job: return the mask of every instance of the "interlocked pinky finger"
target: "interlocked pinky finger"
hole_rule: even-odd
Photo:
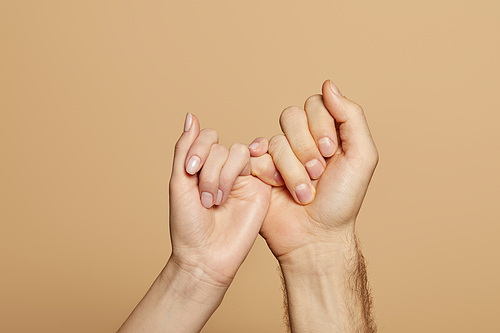
[[[229,150],[229,155],[220,175],[219,185],[219,189],[222,193],[215,203],[217,205],[223,204],[227,199],[238,176],[250,175],[250,155],[248,147],[242,144],[233,144]]]
[[[268,152],[269,142],[266,138],[262,137],[258,137],[249,145],[249,149],[251,157],[258,157],[262,156]]]
[[[281,175],[277,169],[275,165],[271,156],[266,153],[265,155],[251,158],[251,171],[252,175],[258,178],[265,183],[269,185],[278,187],[284,185],[285,183]]]

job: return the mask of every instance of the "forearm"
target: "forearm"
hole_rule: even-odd
[[[322,242],[309,244],[284,255],[279,258],[286,289],[290,327],[292,332],[376,332],[376,327],[371,314],[371,298],[367,281],[364,259],[357,245],[356,239],[353,229],[336,235]]]
[[[188,271],[171,258],[144,297],[119,330],[119,332],[199,332],[210,317],[220,304],[228,286],[213,284],[207,277],[204,271],[191,266]]]

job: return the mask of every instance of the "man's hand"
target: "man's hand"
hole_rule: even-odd
[[[200,130],[199,122],[195,116],[188,114],[185,123],[184,132],[176,145],[173,168],[170,185],[170,226],[172,246],[172,254],[166,266],[143,299],[121,328],[120,332],[196,332],[200,330],[219,305],[235,274],[250,250],[258,234],[269,207],[271,188],[258,179],[250,175],[250,153],[245,145],[235,144],[229,150],[218,144],[218,136],[214,130]]]
[[[323,84],[322,95],[314,95],[307,99],[304,110],[297,107],[288,107],[281,115],[280,122],[284,135],[277,135],[268,142],[262,138],[256,139],[250,146],[253,158],[252,173],[267,182],[285,183],[286,187],[273,187],[271,206],[261,230],[261,234],[280,263],[285,278],[292,328],[299,331],[353,331],[374,325],[369,320],[369,297],[365,297],[367,293],[363,259],[356,245],[354,225],[371,178],[378,161],[378,154],[370,133],[362,108],[342,95],[329,80]]]
[[[253,158],[252,171],[256,176],[271,184],[276,170],[276,182],[280,183],[282,178],[287,187],[273,187],[271,207],[260,232],[277,258],[282,259],[304,246],[331,240],[329,236],[352,230],[372,175],[378,161],[378,154],[370,133],[362,108],[341,95],[336,87],[327,80],[323,86],[323,95],[313,95],[307,99],[304,110],[297,107],[290,107],[284,110],[279,119],[284,135],[276,135],[269,141],[259,137],[250,145]],[[263,154],[268,151],[272,159]]]

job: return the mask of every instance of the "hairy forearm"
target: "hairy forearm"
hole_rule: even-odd
[[[279,258],[284,280],[288,307],[289,323],[291,332],[376,332],[376,326],[373,320],[371,311],[372,303],[366,273],[364,257],[359,249],[354,231],[343,232],[330,238],[324,242],[309,244]]]
[[[228,286],[214,284],[206,279],[205,272],[192,266],[187,270],[171,258],[144,297],[134,310],[118,332],[199,332],[210,317],[220,304]]]

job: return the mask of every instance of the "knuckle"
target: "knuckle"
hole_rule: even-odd
[[[250,156],[250,153],[246,145],[240,143],[236,143],[231,146],[230,151],[237,154],[241,156]]]
[[[172,175],[168,185],[169,194],[170,196],[185,193],[185,184],[183,181],[182,176],[176,175]]]
[[[298,142],[294,148],[293,149],[294,153],[298,154],[301,160],[308,160],[314,158],[318,158],[318,155],[316,146],[310,145],[308,143],[304,142]]]
[[[262,156],[262,163],[266,166],[270,166],[274,167],[273,159],[271,155],[269,154],[265,154],[267,155]]]
[[[312,107],[314,107],[318,105],[323,105],[323,100],[322,95],[318,94],[316,94],[307,98],[305,102],[304,106],[306,110]]]
[[[230,175],[226,173],[222,173],[220,176],[219,183],[219,188],[221,188],[223,190],[227,188],[231,182],[232,179],[231,179]]]
[[[218,142],[219,138],[218,134],[215,130],[208,128],[207,128],[200,131],[200,134],[203,133],[203,135],[208,137]]]
[[[378,164],[380,159],[380,155],[377,148],[374,146],[371,159],[372,161],[374,169]]]
[[[180,142],[178,142],[175,144],[174,151],[174,157],[178,156],[179,154],[183,149],[183,148]]]
[[[169,192],[172,193],[176,190],[178,186],[177,185],[178,181],[177,183],[177,177],[173,176],[172,176],[169,182]]]
[[[374,147],[366,150],[360,157],[360,161],[362,166],[366,169],[370,171],[374,170],[378,164],[379,160],[379,155],[378,150]]]
[[[305,116],[305,111],[300,108],[296,106],[289,106],[283,110],[280,116],[280,123],[282,123],[299,119],[303,119]]]
[[[222,145],[218,144],[215,144],[211,146],[211,154],[222,155],[227,155],[228,150],[227,149],[227,148]]]
[[[270,153],[274,152],[279,149],[279,148],[284,146],[287,142],[287,140],[285,136],[281,134],[273,136],[269,142],[269,151]]]
[[[353,102],[351,105],[351,109],[353,113],[354,112],[360,114],[364,114],[364,111],[361,105],[358,104]]]
[[[210,192],[214,192],[214,190],[218,188],[218,180],[211,176],[203,176],[205,177],[200,177],[200,188],[203,192],[203,190],[207,190]]]

